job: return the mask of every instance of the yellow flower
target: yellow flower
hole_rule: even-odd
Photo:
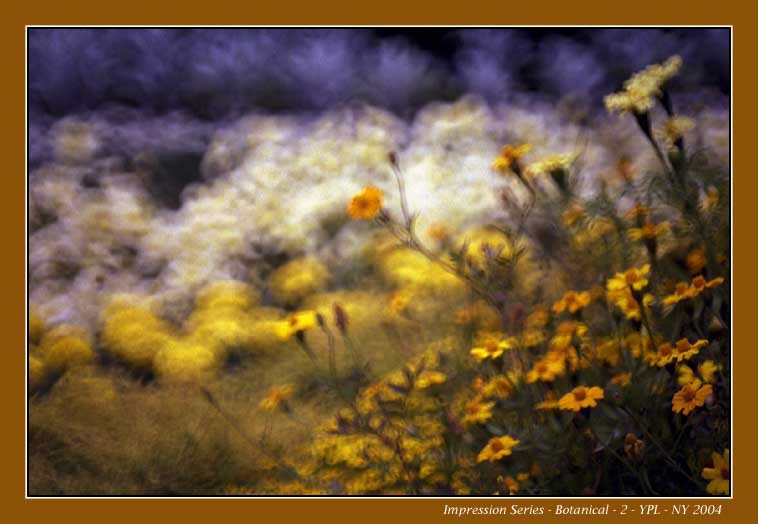
[[[698,365],[698,372],[702,378],[704,382],[709,383],[714,383],[716,379],[716,374],[722,367],[711,360],[707,360]]]
[[[478,455],[477,460],[477,464],[487,460],[491,462],[494,462],[512,454],[512,448],[519,444],[519,441],[506,434],[505,436],[492,438],[488,443],[481,451]]]
[[[686,264],[690,275],[695,275],[700,273],[707,263],[704,250],[702,249],[695,249],[687,255]]]
[[[440,372],[436,371],[423,371],[416,379],[415,383],[416,387],[420,389],[424,389],[429,387],[433,385],[440,384],[444,383],[447,379],[446,375]]]
[[[317,315],[315,311],[308,310],[292,313],[285,320],[277,321],[275,329],[278,337],[282,340],[287,340],[299,332],[305,331],[314,327],[318,324]]]
[[[519,482],[511,476],[508,476],[504,478],[502,476],[498,476],[496,480],[498,486],[504,487],[510,496],[517,494],[520,488]],[[527,477],[528,480],[528,474]]]
[[[291,397],[294,392],[294,389],[292,385],[285,385],[281,386],[276,386],[271,388],[265,398],[260,401],[259,406],[262,409],[268,411],[273,411],[282,406],[286,408],[286,401]]]
[[[548,311],[546,307],[542,305],[537,305],[533,310],[531,314],[527,317],[526,322],[526,328],[540,328],[544,327],[547,323],[549,319],[549,315]]]
[[[699,350],[709,342],[703,339],[695,342],[695,344],[691,344],[687,339],[683,338],[676,342],[674,346],[667,342],[659,345],[657,355],[653,358],[654,362],[657,366],[662,367],[674,361],[680,362],[684,360],[688,360],[693,356],[699,353]]]
[[[585,208],[581,204],[577,203],[572,203],[562,214],[562,222],[565,227],[571,227],[581,218],[585,215]]]
[[[630,288],[635,291],[640,291],[646,287],[648,283],[647,277],[650,270],[650,264],[646,264],[639,268],[633,268],[629,269],[623,273],[618,273],[607,282],[607,287],[608,291],[616,291]]]
[[[556,154],[550,155],[538,161],[534,162],[527,166],[526,173],[530,176],[538,176],[544,174],[550,174],[562,171],[566,171],[571,167],[578,157],[578,153],[572,152],[573,153]]]
[[[482,385],[482,393],[485,398],[504,398],[509,396],[513,390],[513,384],[508,378],[502,375],[497,375],[491,379],[487,383]]]
[[[689,360],[693,356],[698,354],[700,349],[708,344],[707,340],[703,339],[696,341],[695,344],[691,344],[685,337],[676,342],[676,357],[679,362],[683,360]]]
[[[590,304],[591,300],[591,294],[586,291],[583,292],[567,291],[560,300],[554,303],[552,308],[554,313],[558,314],[567,310],[571,313],[574,313]]]
[[[712,386],[709,384],[701,385],[703,384],[697,379],[692,382],[683,386],[672,398],[672,411],[677,412],[681,412],[685,415],[687,415],[696,408],[704,405],[705,401],[712,393]]]
[[[655,97],[661,96],[663,88],[666,82],[676,75],[681,67],[682,61],[680,57],[675,55],[662,64],[654,64],[649,66],[644,70],[635,74],[624,83],[624,91],[605,96],[605,106],[609,112],[630,112],[642,114],[648,112],[653,106]]]
[[[492,164],[492,168],[502,173],[503,173],[510,169],[514,162],[523,156],[531,150],[531,144],[522,144],[515,146],[509,144],[504,146],[501,151],[501,156],[497,157]]]
[[[390,295],[387,306],[387,311],[391,317],[396,317],[405,312],[409,304],[411,303],[413,296],[412,292],[408,289],[402,289],[397,291],[396,291]]]
[[[540,410],[546,410],[555,409],[559,408],[559,402],[554,392],[552,391],[548,391],[545,396],[545,400],[535,404],[535,409]]]
[[[635,205],[626,212],[626,218],[631,221],[638,223],[646,219],[650,215],[651,211],[650,207],[645,206],[640,203],[636,203]]]
[[[647,219],[644,224],[639,228],[631,228],[628,232],[629,238],[635,241],[655,239],[668,229],[668,223],[664,222],[659,224],[655,224]]]
[[[86,365],[94,360],[95,356],[89,334],[84,329],[71,325],[59,325],[46,333],[41,340],[39,348],[39,354],[48,369],[60,372],[73,367]]]
[[[631,372],[623,372],[616,375],[611,378],[611,383],[621,386],[625,386],[631,384]]]
[[[682,116],[669,117],[660,129],[656,129],[655,134],[656,138],[665,145],[666,150],[672,150],[676,149],[676,144],[685,134],[695,127],[695,122],[690,118]]]
[[[484,338],[482,347],[475,347],[471,349],[470,353],[479,363],[488,358],[498,358],[505,350],[513,348],[510,340],[506,339],[500,340],[493,335],[491,335]]]
[[[595,386],[593,387],[579,386],[559,399],[559,408],[563,410],[568,410],[579,411],[583,408],[598,406],[596,400],[604,398],[604,392],[602,388]]]
[[[685,364],[677,366],[677,383],[681,386],[694,382],[697,378],[694,372],[690,367]]]
[[[555,358],[554,354],[549,354],[536,362],[531,370],[526,374],[526,383],[533,383],[537,381],[549,382],[562,375],[565,373],[565,359],[561,359]]]
[[[492,410],[495,404],[494,402],[483,402],[475,399],[465,404],[465,414],[462,420],[463,424],[479,424],[484,423],[492,417]]]
[[[369,186],[364,188],[361,192],[352,197],[348,205],[348,214],[354,220],[372,220],[378,213],[382,206],[383,192],[378,188]]]
[[[716,495],[728,495],[730,488],[730,469],[729,450],[727,447],[722,454],[714,452],[712,454],[713,468],[704,467],[702,473],[702,478],[710,481],[706,489],[709,494]]]
[[[679,302],[693,297],[694,295],[690,286],[685,282],[677,283],[673,294],[668,295],[663,298],[663,302],[664,306],[669,306],[675,304]]]
[[[691,293],[695,296],[701,293],[706,289],[709,289],[721,285],[724,281],[724,277],[718,277],[707,282],[701,274],[692,279],[691,288]]]
[[[281,305],[295,307],[308,297],[325,288],[329,280],[329,272],[323,263],[313,256],[305,256],[291,260],[276,269],[268,279],[268,288],[274,300]]]

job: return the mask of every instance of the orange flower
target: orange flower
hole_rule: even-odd
[[[282,386],[276,386],[271,388],[268,394],[259,404],[260,408],[267,411],[273,411],[282,406],[286,410],[288,409],[287,402],[294,392],[294,387],[291,385],[284,385]]]
[[[536,362],[531,370],[526,374],[526,383],[533,383],[537,381],[549,382],[553,380],[558,376],[565,374],[565,359],[559,359],[553,354],[548,354]]]
[[[501,156],[497,157],[493,163],[492,168],[503,173],[510,169],[516,161],[531,150],[531,145],[527,144],[523,144],[515,146],[509,144],[504,146],[501,151]]]
[[[519,441],[507,435],[500,437],[495,437],[490,440],[486,446],[482,449],[477,458],[477,464],[487,460],[494,462],[504,457],[512,454],[512,448],[519,444]]]
[[[668,229],[668,224],[666,223],[655,224],[647,219],[642,226],[638,228],[633,228],[628,231],[628,235],[630,239],[637,241],[645,239],[655,239]]]
[[[476,399],[469,402],[465,405],[465,415],[462,421],[465,424],[479,424],[484,423],[492,417],[492,410],[495,406],[495,402],[482,402]]]
[[[439,223],[435,223],[429,227],[428,232],[429,236],[434,239],[440,241],[444,241],[451,235],[447,229],[444,224]]]
[[[721,277],[718,277],[707,282],[701,274],[692,279],[691,290],[696,294],[702,293],[705,289],[709,289],[717,286],[723,284],[725,278]]]
[[[559,301],[555,302],[552,309],[554,313],[558,314],[567,310],[571,313],[574,313],[590,304],[591,300],[591,294],[586,291],[583,292],[567,291]]]
[[[710,481],[706,489],[709,494],[716,495],[728,495],[730,484],[730,471],[729,450],[727,447],[722,454],[714,452],[712,454],[713,468],[703,468],[701,476],[705,479]]]
[[[369,186],[363,189],[363,191],[353,196],[349,203],[347,208],[349,216],[354,220],[372,220],[378,213],[382,206],[383,193],[379,188]]]
[[[588,407],[593,407],[597,406],[596,400],[604,398],[604,392],[602,388],[596,386],[592,387],[578,386],[562,397],[559,401],[559,408],[565,410],[579,411],[583,408]]]
[[[687,415],[696,408],[704,405],[705,401],[712,393],[712,386],[709,384],[701,385],[703,384],[697,379],[692,382],[685,385],[672,397],[672,411],[677,412],[681,412],[685,415]]]

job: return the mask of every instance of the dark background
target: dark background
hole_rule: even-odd
[[[685,70],[677,80],[679,91],[727,95],[729,91],[729,29],[705,28],[620,28],[616,29],[550,28],[445,29],[439,28],[316,29],[312,28],[277,29],[129,28],[29,28],[29,103],[32,114],[56,116],[118,104],[157,113],[180,109],[209,120],[253,110],[280,111],[315,111],[354,101],[368,102],[408,115],[430,100],[451,100],[465,93],[475,93],[495,102],[526,93],[548,98],[577,94],[595,107],[605,93],[618,87],[629,74],[678,52],[685,60]]]

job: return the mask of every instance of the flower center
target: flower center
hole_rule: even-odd
[[[681,340],[677,342],[676,347],[678,351],[683,353],[684,352],[688,351],[690,349],[690,345],[688,341],[684,340]]]
[[[573,394],[574,398],[578,401],[583,401],[586,397],[586,391],[583,389],[578,389],[573,392]]]
[[[503,443],[499,440],[494,440],[491,444],[491,446],[492,450],[496,452],[500,451],[504,449],[504,447]]]
[[[629,271],[625,273],[625,279],[627,284],[633,284],[639,280],[639,277],[636,271]]]
[[[723,466],[720,471],[721,478],[725,480],[728,480],[729,478],[729,470],[727,466]]]
[[[683,397],[685,402],[690,402],[695,398],[696,394],[695,390],[691,388],[687,388],[683,393]]]

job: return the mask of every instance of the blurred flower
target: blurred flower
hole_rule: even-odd
[[[694,371],[687,364],[682,364],[677,367],[677,383],[681,386],[694,382],[697,378]]]
[[[277,336],[282,340],[287,340],[296,334],[310,329],[318,325],[316,313],[317,312],[310,310],[291,313],[285,320],[277,322],[276,327]]]
[[[554,313],[558,314],[567,310],[571,313],[574,313],[590,304],[591,300],[591,294],[586,291],[582,292],[572,291],[567,291],[560,300],[554,303],[552,308]]]
[[[717,188],[713,186],[709,186],[705,192],[704,196],[702,197],[700,205],[701,209],[704,213],[710,213],[715,210],[718,204],[719,200],[719,192]]]
[[[668,223],[664,222],[657,224],[653,223],[652,221],[646,220],[642,226],[638,228],[633,228],[629,229],[628,234],[629,238],[636,241],[654,239],[656,238],[669,229]]]
[[[510,496],[517,494],[520,488],[519,482],[511,476],[507,476],[504,479],[502,475],[497,477],[496,482],[498,486],[504,487],[507,492]]]
[[[518,445],[519,441],[508,435],[500,437],[493,437],[483,449],[482,449],[477,458],[477,464],[487,460],[491,462],[494,462],[512,454],[512,448]]]
[[[510,339],[505,339],[495,334],[487,334],[482,337],[481,346],[472,348],[470,354],[479,362],[480,362],[488,358],[494,359],[502,355],[504,351],[513,348]]]
[[[402,289],[397,291],[396,291],[390,295],[387,305],[387,309],[390,316],[396,317],[404,313],[411,302],[413,298],[413,294],[411,290],[407,289]]]
[[[538,161],[529,164],[526,168],[526,174],[530,176],[538,176],[544,174],[550,175],[562,171],[568,171],[578,157],[578,153],[572,152],[573,153],[555,154],[549,155]]]
[[[716,379],[716,373],[721,369],[720,365],[711,360],[706,360],[698,365],[698,372],[702,378],[704,382],[709,383],[714,383]]]
[[[445,383],[448,377],[443,373],[436,371],[423,371],[416,379],[415,386],[420,389],[424,389],[430,387],[430,386]]]
[[[632,376],[631,372],[623,372],[615,375],[611,378],[611,383],[621,386],[628,386],[631,382],[631,376]]]
[[[627,183],[632,181],[636,173],[634,169],[634,165],[632,161],[627,158],[621,158],[616,165],[616,174],[620,177],[622,181],[627,182]]]
[[[376,187],[368,186],[363,189],[363,191],[353,196],[348,205],[348,214],[354,220],[372,220],[378,213],[382,206],[383,192]]]
[[[39,354],[47,368],[56,372],[62,372],[69,368],[86,364],[91,362],[95,356],[89,336],[82,328],[70,325],[59,325],[48,331],[43,337],[39,346]]]
[[[430,226],[428,230],[428,235],[432,238],[439,241],[443,241],[449,238],[450,234],[448,230],[443,223],[435,223]]]
[[[701,272],[705,266],[707,261],[706,260],[705,253],[703,249],[695,249],[687,255],[686,264],[690,275],[695,275]]]
[[[557,377],[563,375],[565,372],[565,360],[560,358],[556,358],[555,354],[549,353],[536,362],[530,371],[526,374],[526,383],[532,383],[539,381],[548,382],[552,381]]]
[[[640,461],[644,452],[645,446],[644,441],[638,438],[633,433],[628,433],[625,437],[624,451],[628,459],[636,463]]]
[[[705,401],[712,393],[712,386],[709,384],[702,385],[702,383],[697,379],[692,382],[684,385],[672,398],[672,411],[676,412],[680,412],[687,415],[696,408],[704,405]]]
[[[720,454],[716,452],[712,453],[713,468],[705,467],[702,471],[702,478],[710,481],[706,488],[708,493],[712,495],[728,495],[730,488],[730,470],[729,449],[727,448]]]
[[[682,116],[674,116],[667,119],[663,126],[655,131],[656,138],[663,144],[667,150],[674,150],[678,148],[678,145],[686,133],[695,127],[695,122],[690,118]]]
[[[622,290],[628,288],[630,288],[635,291],[640,291],[646,287],[648,283],[647,277],[650,270],[650,264],[646,264],[639,268],[632,268],[627,270],[623,273],[618,273],[607,282],[607,289],[610,291]]]
[[[502,146],[501,155],[495,159],[492,165],[492,168],[500,172],[501,174],[506,172],[511,169],[515,162],[531,150],[531,144],[509,145]]]
[[[559,408],[563,410],[568,410],[579,411],[583,408],[598,406],[596,400],[604,398],[604,392],[602,388],[595,386],[593,387],[579,386],[559,399]]]
[[[482,385],[482,395],[486,398],[504,398],[509,396],[513,391],[514,386],[508,378],[502,375],[498,375],[493,377],[486,383]]]
[[[666,306],[672,305],[684,300],[691,298],[694,296],[690,287],[686,282],[680,282],[675,285],[674,293],[666,296],[663,299],[663,304]]]
[[[578,220],[585,216],[586,210],[581,204],[574,202],[561,214],[561,217],[563,225],[568,228],[574,226]]]
[[[477,399],[467,402],[464,408],[465,414],[462,420],[463,424],[479,424],[484,423],[492,417],[492,410],[495,404],[494,402],[483,402]]]
[[[725,279],[722,277],[718,277],[714,279],[706,281],[701,274],[692,279],[691,287],[692,291],[696,294],[702,293],[705,289],[709,289],[723,284]]]
[[[329,279],[329,272],[322,262],[311,256],[306,256],[291,260],[276,269],[268,279],[269,288],[273,297],[278,304],[286,306],[295,306],[301,303],[303,299],[324,288]]]
[[[294,394],[294,386],[287,384],[289,385],[275,386],[270,389],[266,397],[261,400],[258,407],[267,411],[273,411],[277,409],[281,406],[287,411],[287,400]]]
[[[641,308],[639,303],[634,297],[630,288],[625,288],[606,292],[608,301],[621,309],[627,319],[637,321],[641,321]],[[644,307],[648,307],[654,300],[653,294],[645,294],[642,298]]]
[[[543,328],[547,323],[549,319],[549,313],[546,307],[540,304],[534,307],[532,313],[527,317],[526,322],[526,329],[535,328]]]
[[[639,114],[647,113],[654,106],[654,97],[659,97],[663,95],[663,89],[667,81],[676,75],[681,67],[682,61],[680,57],[675,55],[662,64],[654,64],[635,74],[624,83],[624,91],[605,96],[605,106],[609,112],[631,112]]]

